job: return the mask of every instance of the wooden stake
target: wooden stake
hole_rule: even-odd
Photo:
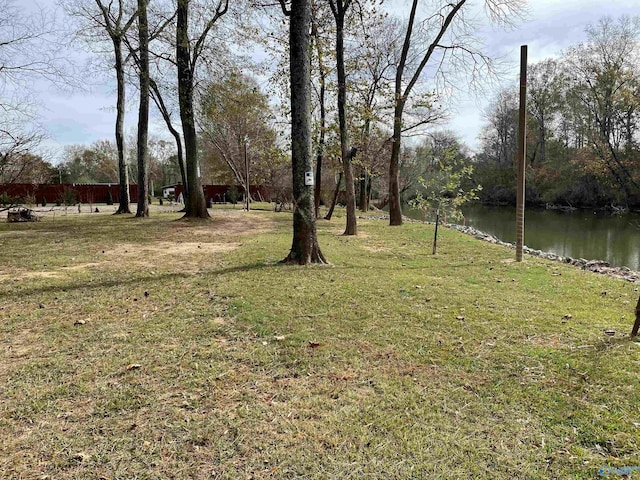
[[[522,262],[524,239],[524,217],[525,195],[525,168],[526,146],[526,104],[527,82],[527,45],[522,45],[521,50],[520,87],[518,142],[518,147],[516,159],[517,165],[517,188],[516,211],[516,261]]]

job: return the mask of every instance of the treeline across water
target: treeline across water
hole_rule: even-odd
[[[617,20],[605,17],[596,25],[587,27],[588,41],[569,48],[557,59],[548,59],[529,65],[528,78],[527,132],[527,177],[526,200],[529,205],[556,205],[593,208],[611,206],[640,209],[640,152],[639,135],[640,103],[640,17],[623,17]],[[518,90],[514,88],[501,91],[487,112],[487,123],[481,135],[481,149],[474,161],[473,182],[484,187],[478,194],[480,202],[490,204],[512,204],[516,197],[516,168],[514,164],[517,145],[518,117]]]

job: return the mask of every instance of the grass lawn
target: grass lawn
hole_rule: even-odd
[[[103,214],[58,216],[33,224],[0,224],[0,479],[136,479],[275,478],[346,479],[493,479],[598,478],[600,467],[640,467],[640,344],[628,339],[638,293],[635,285],[529,256],[520,264],[513,262],[514,252],[443,228],[437,255],[430,255],[432,227],[414,223],[392,228],[384,222],[359,220],[359,237],[343,237],[344,218],[319,222],[320,245],[331,266],[296,267],[277,264],[288,252],[291,240],[290,214],[214,209],[212,222],[182,222],[177,213],[160,213],[147,220]],[[602,331],[616,330],[611,338]]]

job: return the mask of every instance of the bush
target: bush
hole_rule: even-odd
[[[2,192],[2,194],[0,194],[0,204],[5,205],[10,205],[14,203],[12,198],[5,192]]]
[[[237,188],[235,185],[228,189],[227,194],[227,198],[229,202],[235,205],[237,202],[239,197],[239,193]]]
[[[61,200],[64,205],[67,206],[71,206],[76,204],[78,200],[77,199],[77,192],[74,190],[69,188],[65,188],[63,191]]]
[[[24,197],[24,203],[31,206],[35,206],[37,202],[36,199],[35,195],[31,194],[29,194]]]

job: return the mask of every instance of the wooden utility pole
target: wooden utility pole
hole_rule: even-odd
[[[517,188],[516,211],[516,261],[521,263],[523,255],[524,235],[524,217],[525,195],[525,175],[526,141],[526,104],[527,82],[527,45],[522,45],[521,50],[520,83],[519,116],[518,139],[518,146],[516,159],[517,165]]]

